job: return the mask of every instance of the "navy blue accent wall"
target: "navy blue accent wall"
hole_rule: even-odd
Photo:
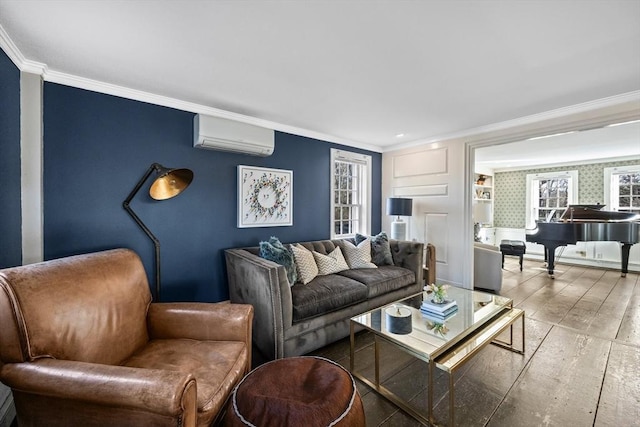
[[[122,208],[122,202],[152,163],[157,162],[167,167],[190,168],[195,174],[190,187],[174,199],[155,201],[148,196],[149,180],[131,203],[132,208],[158,238],[162,246],[162,299],[166,301],[217,301],[229,298],[223,250],[231,247],[253,246],[273,235],[285,242],[324,239],[329,237],[330,148],[346,147],[277,131],[274,155],[265,158],[192,148],[194,114],[163,107],[50,83],[44,84],[44,250],[46,259],[116,247],[131,247],[142,257],[152,288],[154,281],[153,244]],[[294,170],[294,226],[237,229],[237,165],[249,165]],[[381,154],[348,148],[352,151],[368,153],[373,156],[373,231],[379,231],[381,222]]]
[[[0,207],[1,211],[0,218],[0,268],[16,266],[22,264],[21,213],[21,171],[20,148],[20,71],[7,56],[4,51],[0,50]]]

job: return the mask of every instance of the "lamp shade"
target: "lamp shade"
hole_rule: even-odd
[[[188,169],[172,169],[163,167],[158,165],[156,169],[158,176],[151,185],[149,192],[151,197],[156,200],[165,200],[176,196],[189,186],[189,185],[193,179],[193,172]]]
[[[412,199],[408,198],[388,198],[387,200],[386,211],[387,215],[406,216],[412,216]]]

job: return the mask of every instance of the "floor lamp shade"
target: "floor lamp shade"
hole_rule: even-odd
[[[400,240],[406,240],[406,223],[399,216],[412,216],[412,204],[413,200],[409,198],[387,198],[386,213],[389,215],[396,216],[396,218],[391,224],[391,239]]]
[[[193,179],[193,172],[188,169],[176,169],[166,168],[157,163],[153,163],[139,181],[123,203],[123,207],[145,233],[153,242],[155,249],[155,267],[156,271],[155,296],[155,301],[160,301],[161,282],[160,275],[160,242],[150,230],[135,213],[130,207],[130,203],[135,196],[150,176],[154,174],[156,177],[149,190],[149,195],[155,200],[166,200],[175,197],[188,187]]]

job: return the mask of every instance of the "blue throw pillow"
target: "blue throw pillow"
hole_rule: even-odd
[[[371,241],[372,262],[377,266],[386,265],[394,265],[388,237],[384,231],[378,234],[378,235],[370,237]],[[368,237],[357,233],[355,239],[356,246],[357,245]]]
[[[272,261],[284,266],[287,273],[287,278],[291,287],[295,282],[296,284],[297,276],[295,261],[292,252],[280,242],[277,237],[270,237],[269,241],[262,241],[259,243],[260,251],[260,256],[265,259]]]

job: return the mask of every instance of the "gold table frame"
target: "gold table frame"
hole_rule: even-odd
[[[479,327],[474,328],[468,335],[458,342],[440,352],[435,353],[430,356],[409,345],[390,340],[374,330],[374,380],[372,381],[355,370],[355,328],[363,325],[356,320],[359,316],[350,319],[350,371],[354,376],[417,420],[426,425],[435,425],[433,413],[434,376],[436,367],[449,373],[449,419],[450,425],[454,425],[455,414],[454,373],[488,344],[493,344],[522,355],[525,353],[525,320],[524,311],[513,307],[512,302],[500,312]],[[411,355],[428,363],[428,381],[427,412],[426,416],[380,383],[380,368],[379,339],[390,343]],[[513,325],[520,318],[522,323],[522,349],[514,348],[513,331]],[[501,341],[496,338],[509,328],[509,341]]]

